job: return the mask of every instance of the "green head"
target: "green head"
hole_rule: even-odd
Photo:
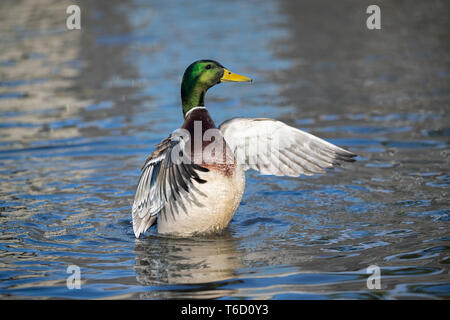
[[[183,110],[183,116],[191,109],[197,106],[204,106],[204,97],[208,89],[217,84],[223,82],[234,82],[251,81],[250,78],[233,73],[224,68],[220,63],[212,60],[200,60],[191,64],[186,70],[183,76],[181,87],[181,94]]]

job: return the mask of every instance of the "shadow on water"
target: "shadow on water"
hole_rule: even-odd
[[[444,1],[388,1],[382,3],[382,31],[368,31],[365,25],[367,1],[236,1],[232,2],[164,1],[82,1],[82,31],[65,30],[66,2],[23,0],[20,5],[4,1],[0,6],[0,292],[1,298],[143,298],[335,299],[448,298],[450,293],[449,260],[450,113],[450,63],[448,3]],[[130,209],[141,165],[155,145],[181,124],[179,88],[182,73],[188,64],[199,58],[214,58],[233,70],[253,77],[252,85],[220,85],[210,90],[205,100],[217,125],[234,116],[277,118],[358,153],[358,161],[322,175],[298,178],[270,177],[248,172],[246,189],[242,202],[227,230],[219,236],[191,239],[177,239],[158,236],[154,227],[142,238],[135,241],[131,224]],[[74,264],[81,268],[81,290],[69,290],[66,285],[67,267]],[[368,265],[379,265],[382,278],[380,290],[367,289]]]
[[[169,290],[165,288],[146,292],[141,295],[142,298],[194,298],[205,299],[229,296],[233,293],[233,289],[221,289],[222,286],[235,278],[237,270],[243,268],[242,259],[243,251],[237,249],[237,241],[227,231],[222,234],[215,236],[196,238],[167,238],[159,236],[150,236],[143,240],[137,240],[135,248],[137,281],[144,286],[182,285]],[[184,285],[196,285],[194,286],[182,286]]]

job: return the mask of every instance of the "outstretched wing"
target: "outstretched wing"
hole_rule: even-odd
[[[141,233],[146,231],[155,221],[158,214],[168,205],[171,213],[182,211],[186,211],[185,204],[188,202],[193,202],[199,206],[203,206],[197,201],[196,194],[204,195],[201,191],[197,189],[193,183],[193,179],[199,183],[205,183],[206,181],[200,178],[197,172],[199,171],[206,172],[210,170],[195,164],[190,164],[185,161],[173,161],[172,152],[176,152],[183,151],[185,142],[181,136],[171,135],[156,146],[155,150],[147,159],[142,169],[132,208],[133,229],[137,239]]]
[[[272,119],[260,118],[236,118],[223,122],[219,127],[227,143],[236,156],[238,163],[243,164],[245,170],[252,169],[256,170],[263,174],[282,176],[288,176],[311,175],[324,172],[324,168],[331,168],[343,162],[353,162],[356,155],[315,136],[287,125],[283,122]]]

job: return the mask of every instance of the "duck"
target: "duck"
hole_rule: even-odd
[[[245,186],[245,171],[254,170],[264,175],[297,177],[318,174],[347,162],[355,161],[356,154],[278,120],[267,118],[249,118],[237,117],[225,121],[217,127],[205,105],[205,95],[210,88],[218,84],[228,82],[252,82],[251,78],[231,72],[217,61],[206,59],[196,61],[189,65],[183,75],[181,86],[181,102],[184,121],[182,125],[159,143],[147,158],[142,168],[132,207],[132,224],[135,237],[138,238],[156,223],[158,234],[179,237],[188,237],[222,232],[229,224],[241,201]]]

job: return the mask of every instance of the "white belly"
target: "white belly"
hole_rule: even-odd
[[[191,236],[197,234],[202,234],[218,232],[224,229],[228,225],[240,203],[244,191],[245,183],[245,176],[243,168],[238,165],[232,176],[227,176],[220,172],[211,170],[208,172],[199,172],[200,178],[206,180],[208,183],[200,184],[194,181],[194,185],[207,196],[205,197],[197,194],[196,198],[204,207],[198,206],[191,202],[185,203],[187,214],[180,210],[177,212],[170,212],[168,207],[165,208],[164,216],[159,215],[157,224],[158,228],[158,233],[179,236]]]

